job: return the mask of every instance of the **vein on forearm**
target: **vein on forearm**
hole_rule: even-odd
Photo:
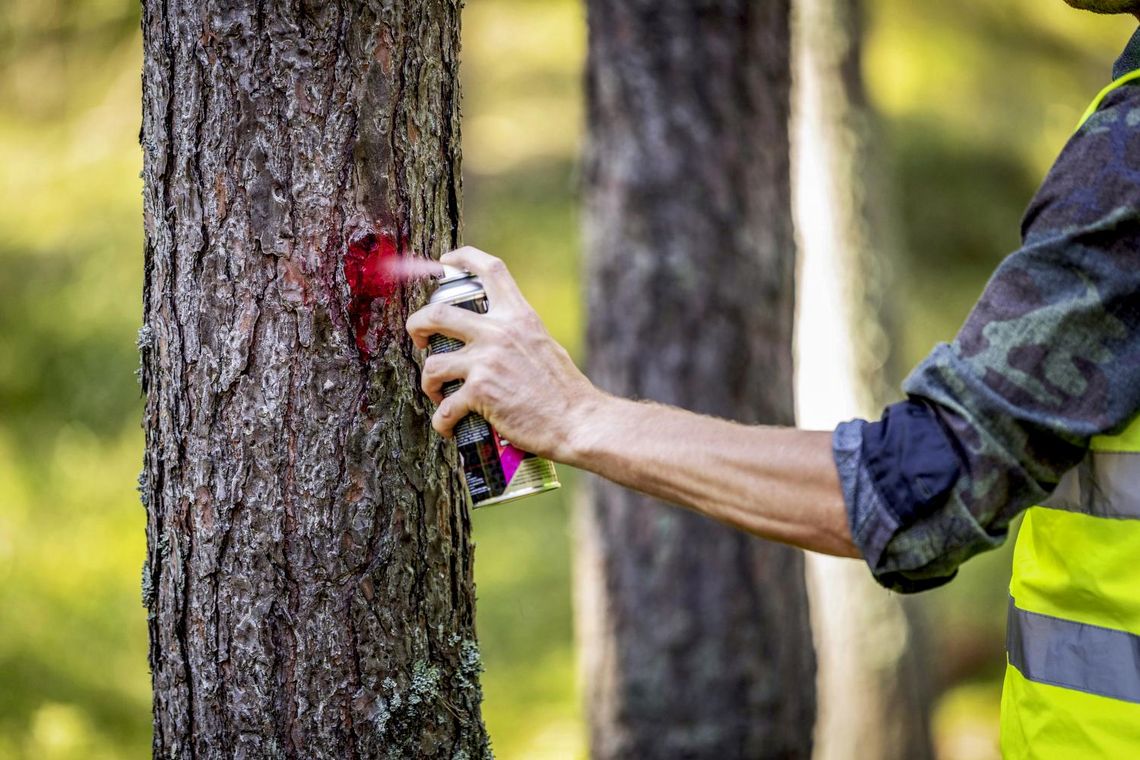
[[[657,404],[609,398],[586,416],[579,446],[570,463],[647,494],[680,505],[759,536],[811,550],[843,556],[858,556],[848,529],[845,508],[831,454],[830,434],[783,428],[744,425]]]

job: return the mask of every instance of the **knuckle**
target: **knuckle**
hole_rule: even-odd
[[[450,305],[442,303],[435,303],[427,306],[423,311],[430,326],[438,324],[445,319],[448,313],[444,310],[451,308]]]
[[[480,401],[485,405],[494,408],[498,408],[502,406],[504,399],[500,386],[493,381],[485,382]]]
[[[454,413],[454,403],[449,399],[445,399],[439,406],[433,418],[433,420],[443,425],[449,420],[451,419]]]
[[[488,274],[495,276],[502,276],[507,274],[508,269],[504,261],[497,257],[486,254],[486,262],[485,267]]]
[[[440,385],[437,381],[435,376],[426,372],[421,375],[420,387],[424,394],[431,396],[433,393]]]
[[[476,403],[483,400],[486,388],[486,381],[484,373],[480,371],[474,373],[467,378],[464,383],[464,390],[469,398]]]

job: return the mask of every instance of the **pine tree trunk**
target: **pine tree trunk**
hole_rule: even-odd
[[[149,614],[155,757],[252,758],[474,758],[489,755],[480,710],[469,519],[453,448],[432,435],[412,347],[401,326],[408,311],[423,301],[422,287],[397,288],[378,275],[378,259],[402,253],[436,256],[457,244],[459,223],[458,0],[302,3],[274,6],[231,0],[219,3],[144,0],[144,200],[146,230],[143,359],[146,453],[140,485],[147,508],[148,555],[142,591]]]
[[[789,10],[787,1],[590,0],[588,82],[589,144],[585,167],[589,284],[589,375],[606,390],[750,423],[792,423],[792,342],[794,257],[788,166]],[[589,502],[580,513],[579,613],[593,758],[802,758],[810,755],[814,708],[814,661],[800,552],[760,540],[607,483],[592,481]]]
[[[862,0],[796,0],[795,24],[796,72],[795,164],[796,208],[802,259],[798,290],[800,312],[797,321],[797,417],[801,426],[826,429],[852,417],[876,414],[888,395],[891,359],[887,340],[889,260],[895,248],[890,198],[880,158],[875,155],[874,116],[867,101],[861,73]],[[847,760],[857,746],[859,758],[922,760],[931,756],[927,708],[929,691],[920,672],[919,624],[899,598],[876,585],[863,563],[809,554],[808,575],[819,664],[819,719],[816,731],[815,760]]]

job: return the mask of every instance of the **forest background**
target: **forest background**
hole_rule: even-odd
[[[150,690],[139,576],[144,554],[144,513],[134,490],[142,449],[135,335],[141,316],[142,239],[139,129],[141,48],[137,3],[126,0],[4,0],[0,14],[0,758],[145,758],[150,747]],[[1089,100],[1108,81],[1111,64],[1134,27],[1127,20],[1076,13],[1057,0],[960,0],[954,3],[868,0],[865,69],[901,227],[902,255],[894,264],[895,346],[904,372],[936,341],[951,338],[995,264],[1017,246],[1020,214]],[[469,0],[463,20],[465,240],[503,256],[554,335],[580,357],[583,322],[580,294],[577,162],[583,124],[581,87],[585,48],[584,7],[568,0]],[[474,515],[479,632],[484,658],[485,717],[499,758],[584,758],[585,736],[575,674],[571,595],[571,514],[577,476],[563,468],[564,490]],[[933,728],[942,759],[994,757],[1009,547],[969,564],[954,584],[921,597],[928,678],[939,691]]]

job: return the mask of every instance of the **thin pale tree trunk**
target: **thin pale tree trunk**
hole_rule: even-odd
[[[147,561],[143,574],[154,698],[155,758],[475,758],[490,755],[480,710],[469,519],[453,448],[432,434],[403,320],[424,293],[385,282],[376,265],[384,256],[437,254],[457,244],[459,219],[458,1],[286,3],[143,1],[145,270],[144,325],[140,333],[146,401],[146,456],[140,484],[147,510]]]
[[[794,29],[796,69],[794,151],[795,201],[802,262],[798,280],[796,419],[801,426],[827,429],[847,418],[875,413],[887,395],[889,354],[886,336],[888,263],[894,244],[889,195],[873,150],[874,118],[865,96],[861,72],[862,0],[797,0]],[[931,756],[926,693],[920,671],[919,628],[898,597],[877,586],[862,563],[809,554],[808,574],[819,663],[819,709],[815,757],[819,760],[847,760],[856,746],[860,758],[921,760]]]
[[[714,4],[684,0],[589,0],[588,145],[584,169],[589,280],[588,371],[608,391],[752,423],[792,423],[792,347],[794,255],[788,165],[789,3],[734,0]],[[802,758],[810,756],[814,708],[814,661],[801,554],[595,479],[580,513],[578,604],[592,758]]]

